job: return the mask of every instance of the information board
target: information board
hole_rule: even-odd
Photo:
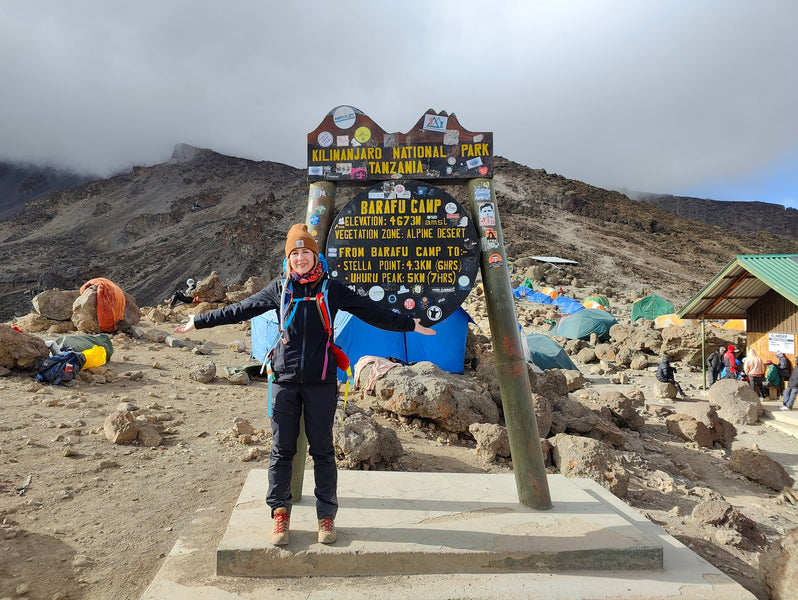
[[[386,181],[361,192],[343,208],[334,220],[328,236],[326,252],[331,276],[358,293],[390,309],[418,317],[425,326],[433,326],[454,312],[472,289],[479,267],[480,248],[478,234],[467,209],[441,189],[418,181]]]

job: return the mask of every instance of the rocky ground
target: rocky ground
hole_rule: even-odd
[[[179,349],[148,335],[139,339],[123,334],[113,335],[114,355],[106,365],[83,372],[75,382],[65,386],[44,386],[34,383],[29,372],[11,370],[0,382],[0,597],[57,600],[138,598],[197,509],[215,506],[224,525],[250,468],[266,469],[268,442],[264,380],[257,379],[248,385],[231,385],[223,367],[247,364],[249,353],[236,351],[237,341],[250,348],[248,323],[199,331],[181,337],[195,343]],[[593,365],[579,364],[585,380],[581,391],[623,391],[633,387],[644,393],[646,406],[639,411],[645,422],[629,434],[639,452],[627,454],[626,470],[629,477],[626,501],[763,600],[770,597],[758,567],[760,555],[772,544],[798,525],[798,508],[779,492],[753,482],[729,468],[730,450],[721,446],[706,448],[676,437],[666,429],[663,407],[674,406],[670,400],[656,398],[653,368],[630,371],[623,383],[612,383],[607,373]],[[509,472],[512,464],[500,457],[488,463],[469,434],[442,434],[440,428],[422,419],[401,418],[374,411],[375,422],[395,430],[404,450],[391,467],[403,471]],[[794,478],[798,472],[798,445],[793,438],[765,425],[737,426],[736,444],[756,445],[783,465]],[[120,406],[132,410],[138,419],[150,422],[162,434],[162,444],[149,447],[139,440],[114,445],[104,433],[105,418]],[[182,307],[173,312],[145,310],[140,329],[171,331],[191,307]],[[698,369],[682,368],[679,376],[692,404],[706,403]],[[189,376],[191,370],[215,362],[218,376],[209,383],[201,383]],[[695,507],[709,501],[723,514],[695,516]],[[485,314],[478,297],[469,298],[471,314]],[[477,317],[473,333],[488,335],[485,319]],[[371,413],[362,396],[353,393],[352,400]],[[468,372],[460,378],[465,387],[475,376]],[[188,348],[199,344],[208,354],[196,354]]]

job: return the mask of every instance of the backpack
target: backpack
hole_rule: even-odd
[[[333,325],[328,306],[328,290],[329,278],[323,281],[319,292],[313,297],[293,298],[292,282],[288,279],[282,281],[283,289],[281,297],[279,328],[279,334],[273,345],[266,353],[261,370],[261,374],[266,371],[268,385],[267,394],[267,415],[271,418],[273,413],[272,396],[272,384],[275,378],[271,365],[271,359],[275,348],[280,341],[287,342],[284,336],[285,331],[296,313],[300,301],[311,301],[315,302],[323,326],[327,335],[327,349],[331,350],[336,359],[337,367],[346,373],[347,377],[345,388],[344,403],[344,413],[341,417],[342,423],[346,407],[349,388],[352,381],[352,372],[349,358],[342,349],[333,342],[334,334]],[[326,351],[322,377],[326,376],[328,365]],[[282,304],[287,291],[289,298],[287,305]]]
[[[81,352],[65,351],[43,360],[38,364],[35,376],[35,381],[57,385],[71,381],[82,368],[86,361],[85,355]]]

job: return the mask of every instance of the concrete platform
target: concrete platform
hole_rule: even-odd
[[[412,597],[416,600],[451,599],[505,600],[654,599],[754,600],[753,595],[592,481],[548,476],[554,507],[551,511],[531,512],[517,507],[513,475],[402,473],[339,471],[339,541],[331,547],[315,543],[315,520],[312,493],[306,491],[303,502],[293,508],[291,544],[269,564],[275,565],[284,559],[308,575],[250,577],[218,575],[217,563],[229,569],[245,563],[246,550],[233,544],[247,543],[254,548],[263,548],[270,521],[258,522],[257,511],[264,511],[261,490],[266,472],[254,470],[249,477],[228,524],[229,507],[210,507],[198,512],[191,526],[183,533],[140,600],[248,600],[274,597],[287,600],[369,599],[387,597]],[[563,572],[539,572],[534,560],[511,559],[503,566],[489,563],[487,572],[442,572],[457,563],[483,565],[485,552],[512,554],[520,547],[561,557]],[[356,555],[365,546],[382,571],[398,562],[410,564],[399,569],[422,574],[368,575],[370,567]],[[632,554],[637,547],[646,558],[612,570],[589,570],[567,558],[583,559],[598,569],[619,563],[621,553]],[[337,563],[335,575],[323,575],[313,567],[317,560]],[[660,567],[641,570],[659,551],[663,559]],[[373,520],[378,513],[387,532],[375,535]],[[600,546],[609,549],[609,560],[596,559]],[[426,523],[414,523],[409,517],[427,514]],[[539,538],[538,542],[520,545],[523,537]],[[312,473],[306,473],[305,484],[312,486]],[[362,522],[355,521],[355,513],[369,518]],[[251,564],[261,569],[264,563],[259,558]],[[552,563],[544,563],[544,571],[552,571]],[[363,569],[359,576],[342,576]],[[504,529],[489,521],[505,522]],[[245,518],[253,528],[247,532]]]
[[[761,402],[764,410],[760,418],[763,423],[769,426],[779,430],[794,437],[798,437],[798,406],[789,411],[780,411],[782,405],[780,399],[777,400],[768,400]]]
[[[290,545],[275,547],[268,542],[271,525],[270,512],[264,501],[267,489],[267,470],[252,470],[247,479],[217,553],[217,575],[258,577],[324,575],[413,575],[425,573],[467,573],[634,569],[654,570],[662,568],[662,544],[639,528],[640,517],[622,512],[604,499],[604,489],[561,477],[551,478],[552,510],[536,511],[519,504],[514,477],[492,474],[411,473],[344,471],[339,473],[339,503],[343,508],[337,518],[338,540],[334,545],[318,544],[312,472],[305,473],[302,503],[293,506]]]

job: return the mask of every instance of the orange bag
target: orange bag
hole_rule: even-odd
[[[97,287],[97,311],[98,323],[102,331],[113,333],[117,330],[116,323],[122,320],[124,315],[125,301],[124,293],[119,286],[107,279],[103,278],[94,278],[85,283],[80,289],[81,294],[89,287],[93,285]]]

